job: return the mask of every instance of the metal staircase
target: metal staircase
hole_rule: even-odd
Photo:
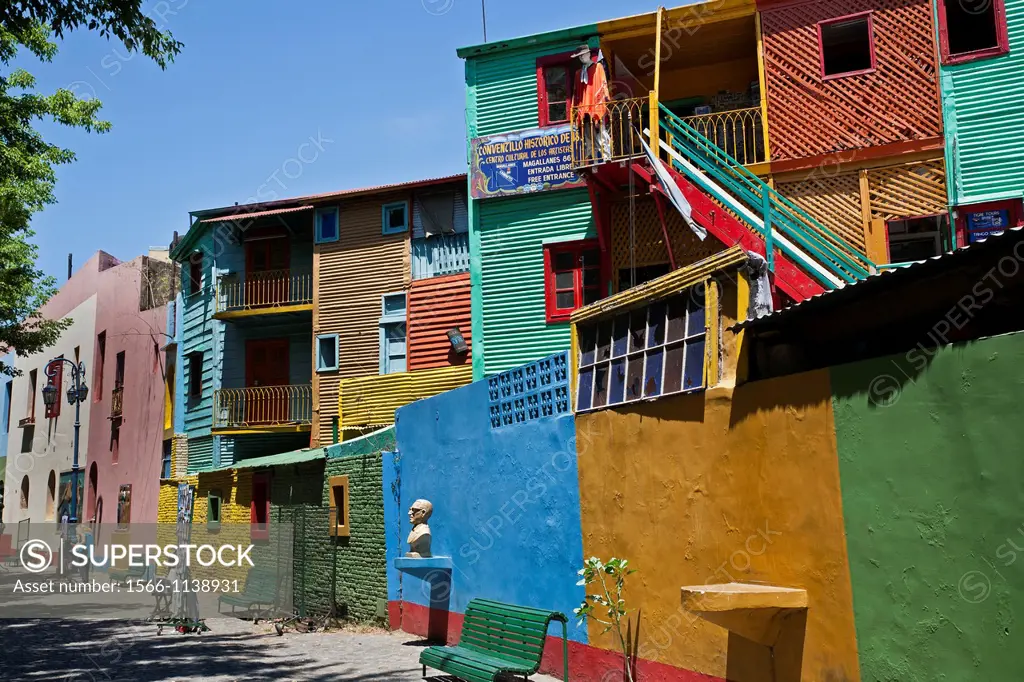
[[[831,230],[781,195],[728,154],[666,108],[659,105],[659,145],[662,159],[669,162],[673,176],[692,207],[694,216],[709,232],[728,246],[738,244],[765,257],[779,289],[795,301],[863,279],[875,271],[875,265]]]

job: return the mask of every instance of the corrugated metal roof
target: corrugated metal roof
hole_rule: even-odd
[[[314,449],[304,449],[272,455],[241,460],[233,464],[214,469],[213,471],[225,471],[269,467],[294,464],[326,458],[326,448],[316,448]]]
[[[741,247],[737,245],[691,265],[681,268],[650,281],[578,309],[571,314],[571,322],[577,323],[614,312],[618,312],[666,298],[693,286],[713,274],[729,267],[741,265],[747,261],[748,255]]]
[[[900,267],[883,270],[864,279],[834,290],[827,290],[794,305],[761,317],[743,321],[729,328],[733,330],[744,329],[757,329],[774,325],[800,315],[823,309],[830,305],[836,305],[854,298],[878,287],[891,286],[923,276],[943,267],[952,267],[967,253],[977,254],[980,250],[998,249],[1001,243],[1010,241],[1010,235],[1024,235],[1024,227],[1015,227],[981,241],[947,253]]]
[[[227,222],[232,220],[253,219],[274,215],[294,213],[313,209],[314,205],[304,205],[302,206],[261,211],[242,213],[203,219],[197,222],[206,223]]]
[[[199,210],[190,212],[192,215],[203,216],[255,206],[268,207],[274,207],[301,202],[307,202],[377,193],[379,192],[403,190],[457,181],[466,179],[466,172],[452,175],[426,179],[343,190],[318,194],[307,195],[264,202],[256,202],[249,204]]]

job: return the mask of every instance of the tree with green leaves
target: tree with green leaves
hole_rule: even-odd
[[[106,133],[111,124],[96,117],[102,104],[97,99],[81,99],[65,88],[48,95],[37,92],[35,78],[24,69],[10,67],[17,53],[26,51],[41,61],[51,62],[59,50],[55,41],[76,30],[94,31],[104,38],[120,40],[130,52],[140,51],[165,69],[183,46],[142,11],[142,0],[6,0],[0,4],[0,348],[15,349],[20,356],[36,353],[53,344],[70,321],[44,320],[38,310],[55,291],[57,282],[36,267],[37,247],[30,241],[34,234],[30,226],[31,217],[55,201],[56,166],[74,162],[74,152],[46,142],[34,127],[39,121],[48,120],[90,132]],[[0,363],[0,374],[15,374],[14,368]]]

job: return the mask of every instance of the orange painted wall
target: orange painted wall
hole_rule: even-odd
[[[859,680],[851,589],[846,550],[829,378],[826,370],[656,401],[627,409],[605,410],[576,417],[584,556],[627,557],[637,570],[626,598],[630,606],[643,608],[641,658],[731,680],[784,682]],[[681,586],[728,582],[759,582],[806,589],[809,601],[805,629],[799,620],[788,620],[774,652],[777,669],[772,677],[771,651],[681,609]],[[599,624],[590,623],[590,644],[607,650],[616,648]],[[735,337],[727,331],[724,343],[735,345]]]
[[[467,343],[471,348],[471,293],[469,273],[415,280],[409,288],[407,314],[407,362],[409,371],[452,366],[465,364],[470,361],[471,351],[461,354],[454,353],[446,332],[454,327],[459,327]]]

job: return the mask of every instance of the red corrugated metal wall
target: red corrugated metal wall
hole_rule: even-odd
[[[941,117],[931,3],[927,0],[824,0],[761,9],[770,144],[772,161],[784,161],[893,143],[926,140],[941,135]],[[873,72],[824,80],[821,73],[818,22],[871,10],[876,64]]]
[[[407,315],[408,327],[407,363],[409,371],[465,364],[470,361],[471,353],[455,354],[447,337],[447,331],[457,326],[464,336],[467,344],[471,345],[471,294],[469,273],[455,275],[418,280],[412,283],[409,290]]]

